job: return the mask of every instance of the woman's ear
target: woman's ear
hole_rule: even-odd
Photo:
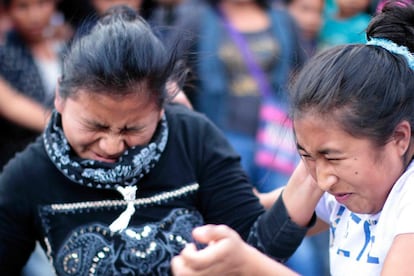
[[[64,106],[64,99],[60,96],[59,89],[59,85],[58,83],[55,90],[55,94],[54,105],[56,110],[60,113],[62,113]]]
[[[393,137],[394,142],[396,146],[398,152],[401,156],[405,155],[411,143],[411,137],[412,139],[411,130],[411,126],[409,122],[405,120],[403,120],[395,127]]]

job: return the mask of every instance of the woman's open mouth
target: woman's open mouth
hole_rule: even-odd
[[[345,204],[345,203],[349,198],[352,194],[350,193],[336,193],[338,194],[334,194],[336,200],[341,204]]]

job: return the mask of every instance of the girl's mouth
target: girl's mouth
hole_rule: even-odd
[[[345,204],[345,203],[349,198],[351,195],[351,193],[339,193],[334,195],[336,200],[341,204]]]

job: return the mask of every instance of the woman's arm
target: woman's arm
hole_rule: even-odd
[[[199,243],[208,244],[206,248],[197,251],[195,244],[188,245],[179,256],[174,257],[171,264],[173,273],[177,276],[228,275],[260,275],[264,276],[281,275],[298,275],[290,269],[266,256],[254,248],[246,244],[234,230],[224,225],[207,225],[194,229],[193,234],[194,239]]]
[[[288,182],[286,186],[279,188],[267,193],[259,193],[254,191],[260,202],[266,209],[270,209],[282,193],[283,192],[282,197],[289,215],[291,216],[292,220],[301,226],[306,226],[309,222],[312,216],[316,206],[323,193],[323,191],[318,188],[317,185],[313,179],[308,173],[303,163],[300,162]]]
[[[172,81],[169,81],[166,85],[166,89],[168,94],[173,96],[172,98],[172,102],[176,103],[181,104],[192,110],[194,108],[193,107],[190,101],[183,90],[178,86],[176,82]]]
[[[13,122],[23,126],[40,132],[43,131],[49,117],[50,111],[45,108],[39,104],[25,96],[20,94],[11,87],[7,82],[0,78],[0,114],[9,120]]]
[[[194,275],[225,275],[229,274],[240,275],[297,275],[296,273],[243,242],[238,234],[226,226],[219,226],[207,225],[194,230],[193,235],[195,242],[208,245],[205,249],[197,250],[194,244],[188,246],[176,257],[172,261],[172,268],[174,273],[179,276]],[[281,195],[279,191],[272,193],[279,198],[275,203],[258,221],[258,238],[266,252],[272,252],[277,249],[280,254],[287,256],[296,249],[295,243],[300,244],[298,237],[303,237],[312,219],[316,205],[323,193],[316,185],[314,181],[308,174],[303,164],[299,164]],[[326,229],[327,225],[318,221],[314,226],[319,229]]]
[[[316,218],[314,210],[323,193],[317,186],[314,180],[308,173],[304,165],[301,162],[295,170],[281,194],[271,208],[264,213],[257,221],[252,229],[248,239],[248,243],[267,255],[277,260],[281,261],[291,256],[300,244],[311,227],[315,224]]]
[[[270,209],[273,205],[282,192],[284,188],[284,187],[285,186],[281,187],[269,192],[263,193],[258,192],[256,189],[253,189],[254,194],[258,197],[261,204],[265,209]]]
[[[303,162],[300,162],[291,177],[282,194],[282,197],[289,215],[294,222],[301,226],[307,226],[309,223],[316,207],[316,206],[323,194],[323,190],[318,187],[315,181],[308,172]]]

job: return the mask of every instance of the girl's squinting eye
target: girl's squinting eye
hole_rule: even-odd
[[[125,128],[121,130],[121,133],[124,134],[131,134],[138,133],[142,130],[139,128]]]
[[[87,123],[89,122],[85,123],[84,122],[83,126],[86,130],[91,131],[105,131],[109,129],[109,127],[105,125],[97,123]]]
[[[313,158],[308,154],[303,152],[299,152],[300,156],[305,159],[309,160],[313,160]]]
[[[145,131],[146,127],[144,126],[126,126],[119,131],[124,134],[130,133],[131,134],[139,133]]]
[[[92,130],[97,131],[105,131],[109,129],[109,127],[102,125],[95,125],[89,128]]]
[[[344,158],[332,158],[326,157],[326,160],[331,161],[339,161],[343,159]]]

